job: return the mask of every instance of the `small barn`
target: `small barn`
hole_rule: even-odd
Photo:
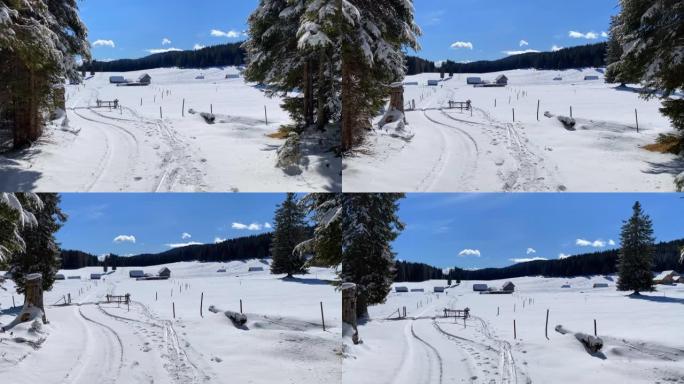
[[[163,267],[159,270],[158,275],[159,277],[168,278],[171,276],[171,272],[169,268],[165,267]]]
[[[396,287],[395,288],[395,292],[399,293],[408,292],[410,292],[409,291],[408,287],[404,286],[398,286]]]
[[[488,289],[488,288],[487,284],[473,284],[473,291],[478,292],[487,291]]]
[[[66,280],[65,275],[61,274],[56,274],[55,276],[55,280]]]
[[[408,81],[403,83],[404,86],[415,86],[419,85],[417,81]]]
[[[585,82],[586,81],[592,81],[599,80],[599,76],[593,75],[588,75],[584,77]]]
[[[145,275],[144,271],[142,270],[130,270],[129,273],[129,277],[132,278],[137,278],[144,277]]]
[[[264,271],[264,268],[262,267],[249,267],[248,270],[248,272],[260,272]]]
[[[469,85],[473,85],[482,84],[483,82],[481,78],[479,77],[468,77],[467,80],[467,84]]]
[[[502,287],[502,291],[509,292],[514,292],[515,288],[515,286],[511,281],[507,281]]]
[[[571,285],[567,284],[565,284],[560,287],[562,288],[571,288]]]
[[[239,79],[240,77],[240,75],[238,74],[227,74],[225,77],[225,79]]]
[[[110,76],[109,81],[112,84],[123,84],[127,82],[125,78],[122,76]]]
[[[203,75],[199,75],[194,78],[197,80],[201,80],[205,79],[205,76]]]
[[[562,81],[563,79],[562,77],[558,76],[552,79],[555,81]]]
[[[672,270],[668,270],[662,272],[656,276],[655,276],[653,280],[655,284],[659,284],[670,285],[675,283],[678,282],[679,278],[680,275],[676,272]]]
[[[90,275],[90,279],[93,280],[100,280],[102,275],[100,274],[94,273]]]
[[[439,84],[439,80],[428,80],[427,85],[430,86],[438,86]]]
[[[149,74],[145,73],[140,76],[137,81],[139,84],[148,85],[151,83],[151,77]]]
[[[436,286],[433,288],[433,292],[438,293],[443,293],[445,290],[446,289],[442,286]]]
[[[422,288],[415,288],[411,289],[411,292],[424,292],[424,289]]]
[[[595,283],[594,285],[593,283],[593,288],[608,288],[608,284],[606,283]]]
[[[71,280],[79,280],[82,278],[79,276],[69,276],[68,279]]]
[[[227,272],[226,268],[222,268],[224,267],[220,268],[217,271],[217,273],[223,273]]]
[[[504,86],[508,84],[508,80],[507,76],[503,75],[499,75],[495,80],[496,84],[500,85],[504,85]]]

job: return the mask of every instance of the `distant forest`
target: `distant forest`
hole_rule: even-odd
[[[83,64],[80,69],[85,71],[104,72],[122,72],[144,70],[158,68],[169,68],[173,67],[186,68],[202,68],[226,66],[237,66],[245,64],[245,53],[241,46],[242,43],[231,43],[207,47],[198,50],[174,51],[154,54],[138,59],[124,59],[104,62],[95,60],[91,62]]]
[[[425,264],[400,261],[396,262],[396,282],[418,282],[433,279],[474,280],[494,280],[528,276],[565,277],[612,274],[617,272],[618,249],[572,256],[564,259],[543,260],[519,263],[503,268],[491,268],[476,270],[464,270],[456,267],[446,274],[440,269]],[[684,267],[679,261],[680,254],[679,248],[684,245],[684,239],[658,243],[655,247],[653,271],[674,270],[684,273]]]
[[[480,61],[468,63],[458,63],[448,60],[439,67],[433,62],[413,56],[407,56],[407,75],[436,72],[453,73],[486,73],[518,69],[558,70],[605,66],[606,49],[607,43],[596,44],[567,48],[552,52],[527,53],[509,56],[495,61]]]
[[[62,269],[77,269],[89,266],[101,266],[105,264],[109,266],[143,267],[185,261],[222,262],[270,257],[270,250],[272,237],[271,233],[252,236],[237,238],[214,244],[193,245],[180,248],[175,248],[158,254],[144,254],[127,257],[111,255],[101,262],[97,256],[74,250],[61,250]]]

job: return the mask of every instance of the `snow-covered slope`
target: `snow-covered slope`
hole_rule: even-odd
[[[277,131],[279,126],[290,122],[289,116],[280,108],[281,98],[269,98],[253,84],[246,84],[243,78],[225,79],[227,74],[237,73],[236,68],[202,69],[160,69],[123,73],[98,73],[79,86],[67,85],[67,108],[68,126],[62,128],[60,119],[47,128],[46,135],[32,148],[0,158],[0,190],[76,191],[322,191],[339,188],[341,160],[326,152],[328,143],[319,147],[308,145],[299,174],[289,175],[276,167],[276,150],[284,141],[265,136]],[[152,85],[140,87],[118,87],[108,82],[111,75],[122,75],[134,81],[144,72],[152,76]],[[97,100],[119,100],[123,109],[94,108]],[[206,124],[198,112],[211,112],[217,114],[217,124]],[[189,114],[190,108],[198,113]]]
[[[466,281],[442,294],[432,293],[434,286],[446,286],[447,281],[429,281],[422,283],[398,283],[394,285],[425,289],[425,293],[391,293],[385,304],[374,306],[369,309],[371,320],[358,327],[363,343],[355,346],[349,340],[345,340],[347,356],[344,361],[345,383],[578,383],[653,383],[680,382],[684,374],[684,340],[679,336],[684,315],[684,286],[658,286],[658,291],[635,299],[615,289],[616,276],[596,276],[567,279],[535,277],[511,279],[517,288],[513,295],[482,295],[472,290],[473,284],[480,282],[499,289],[508,280],[484,282]],[[593,334],[594,318],[597,322],[597,332],[605,344],[601,354],[591,356],[571,334],[563,335],[553,330],[557,324],[573,332]],[[463,319],[442,318],[443,308],[460,309],[469,308],[472,317],[464,324]],[[397,310],[406,307],[407,320],[396,320]],[[546,310],[549,314],[548,341],[545,335]],[[607,283],[609,288],[592,288],[594,283]],[[514,320],[516,324],[516,339],[513,333]]]
[[[439,78],[439,74],[422,74],[408,77],[405,82],[419,85],[405,85],[405,101],[407,105],[415,100],[416,110],[406,112],[408,128],[415,136],[409,141],[393,137],[382,131],[371,132],[364,150],[344,161],[344,190],[349,192],[364,191],[566,191],[674,191],[673,177],[684,170],[684,164],[675,156],[649,152],[641,147],[655,142],[658,135],[672,131],[669,121],[659,113],[660,102],[656,99],[645,102],[633,88],[619,89],[614,85],[604,83],[601,69],[558,71],[517,70],[481,75],[456,74],[436,87],[427,87],[427,80]],[[476,88],[466,84],[466,77],[475,76],[492,81],[502,73],[509,78],[508,88]],[[472,101],[473,112],[446,108],[449,101]],[[570,116],[570,106],[577,124],[574,130],[565,129],[555,116]],[[636,132],[635,108],[638,112],[640,133]],[[599,76],[599,81],[585,81],[584,76]],[[537,118],[537,101],[540,105],[539,122]],[[544,117],[546,110],[555,117]]]
[[[269,273],[269,260],[251,260],[225,263],[177,263],[164,265],[172,271],[171,279],[166,281],[139,281],[129,278],[129,269],[155,273],[163,266],[140,268],[121,268],[98,281],[88,280],[91,273],[103,273],[101,268],[85,268],[74,271],[59,271],[67,276],[81,276],[81,280],[57,281],[52,291],[44,293],[49,323],[39,333],[30,331],[31,324],[21,324],[8,333],[0,334],[0,377],[9,378],[12,383],[196,383],[270,383],[277,382],[308,383],[335,383],[341,380],[341,334],[340,295],[327,281],[335,276],[333,270],[313,268],[310,274],[288,281]],[[6,291],[0,290],[0,324],[9,324],[15,312],[10,309],[13,294],[18,306],[24,301],[10,284],[5,284]],[[245,329],[236,328],[222,312],[212,313],[208,309],[211,304],[221,311],[240,311],[240,299],[248,319]],[[106,294],[121,295],[131,293],[131,306],[102,303]],[[76,306],[52,306],[69,293]],[[324,309],[326,331],[321,328],[321,301]],[[263,267],[264,271],[248,272],[250,267]],[[28,340],[29,344],[15,342],[18,336]],[[200,316],[200,301],[203,292],[203,314]],[[216,272],[224,267],[227,272]]]

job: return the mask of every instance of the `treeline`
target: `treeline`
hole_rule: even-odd
[[[186,68],[202,68],[226,66],[239,66],[245,64],[245,52],[241,47],[241,43],[229,43],[225,44],[207,47],[198,50],[174,51],[154,54],[138,59],[124,59],[105,62],[95,60],[91,62],[85,63],[81,66],[80,70],[99,72],[122,72],[144,70],[158,68],[169,68],[173,67]]]
[[[566,48],[553,52],[528,53],[509,56],[495,61],[480,61],[468,63],[458,63],[448,60],[438,68],[434,62],[411,56],[407,57],[406,63],[408,75],[431,72],[460,73],[487,73],[518,69],[560,70],[590,67],[601,67],[606,65],[606,43],[595,44]]]
[[[619,249],[583,254],[562,259],[548,260],[541,260],[515,264],[504,268],[491,268],[476,270],[466,270],[458,268],[451,269],[448,274],[439,269],[425,264],[400,261],[396,263],[396,282],[418,282],[433,279],[476,280],[495,280],[528,276],[565,277],[612,274],[617,272],[617,266]],[[680,250],[684,245],[684,239],[655,244],[655,248],[652,271],[674,270],[684,273],[684,266],[679,262]]]
[[[61,251],[62,269],[76,269],[91,266],[99,266],[106,265],[110,267],[118,266],[133,267],[144,267],[170,263],[190,261],[215,262],[222,262],[270,257],[270,250],[272,238],[272,233],[237,238],[214,244],[193,245],[169,250],[164,252],[153,254],[144,254],[126,257],[111,254],[101,261],[95,256],[79,251]]]

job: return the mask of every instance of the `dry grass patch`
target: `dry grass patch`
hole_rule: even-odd
[[[679,154],[682,147],[683,138],[677,135],[671,134],[663,135],[661,134],[656,141],[656,143],[645,145],[643,148],[649,151],[661,153]]]

